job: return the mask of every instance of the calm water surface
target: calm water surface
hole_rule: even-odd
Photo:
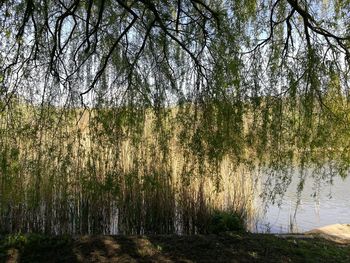
[[[318,198],[312,197],[316,190],[313,179],[306,178],[303,192],[301,194],[300,204],[297,207],[297,188],[299,180],[296,176],[292,181],[283,199],[280,207],[277,205],[270,205],[264,218],[262,218],[258,224],[258,232],[284,233],[287,232],[302,232],[326,225],[341,223],[341,224],[350,223],[350,178],[343,179],[338,176],[333,178],[333,185],[322,183],[319,189],[319,194]],[[296,206],[298,211],[295,212]]]

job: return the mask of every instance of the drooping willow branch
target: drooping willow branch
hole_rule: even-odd
[[[3,80],[19,63],[24,66],[30,62],[40,60],[42,64],[47,66],[46,70],[65,85],[81,71],[94,57],[98,59],[97,68],[91,81],[79,94],[81,98],[95,88],[114,56],[121,56],[128,68],[128,79],[137,74],[137,64],[146,63],[144,58],[149,52],[149,47],[157,41],[160,46],[162,41],[172,48],[179,48],[184,58],[182,64],[187,66],[192,65],[199,78],[205,79],[206,86],[212,83],[212,71],[219,56],[223,58],[225,54],[215,54],[217,42],[224,35],[238,39],[243,38],[242,23],[245,6],[252,2],[259,3],[254,0],[246,1],[241,5],[227,1],[211,3],[201,0],[147,1],[149,0],[129,1],[119,0],[111,3],[104,0],[96,1],[87,0],[61,1],[56,2],[29,0],[20,3],[12,0],[2,4],[0,8],[0,17],[4,20],[3,28],[10,25],[14,38],[9,40],[14,48],[9,52],[13,55],[6,58],[2,70]],[[332,50],[343,53],[349,64],[349,36],[341,36],[322,26],[314,17],[304,1],[286,0],[263,1],[261,13],[252,14],[250,19],[258,24],[264,20],[264,11],[269,11],[269,17],[266,26],[267,37],[262,42],[257,42],[247,52],[242,42],[242,48],[229,55],[252,53],[283,40],[284,44],[280,57],[286,58],[294,52],[289,49],[304,38],[308,49],[317,49],[317,45],[321,44]],[[163,54],[169,68],[174,61],[164,49]],[[276,36],[275,31],[282,27],[285,31],[284,37]],[[283,8],[288,11],[281,17],[278,13]],[[259,36],[249,34],[243,37],[253,39]],[[325,41],[319,42],[318,37],[323,37]],[[156,58],[151,63],[159,63]],[[302,25],[296,21],[302,19]],[[244,25],[248,30],[250,25]],[[14,12],[13,17],[8,14]],[[70,52],[71,58],[67,57]]]

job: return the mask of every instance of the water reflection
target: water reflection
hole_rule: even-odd
[[[304,189],[301,194],[299,206],[297,203],[298,198],[297,191],[299,180],[296,175],[292,181],[285,194],[280,207],[277,205],[270,205],[267,210],[265,215],[258,224],[258,232],[284,233],[289,232],[302,232],[326,225],[339,223],[344,224],[350,223],[350,177],[343,179],[339,176],[333,177],[333,185],[321,181],[319,189],[315,188],[314,180],[306,175]],[[315,193],[318,196],[314,197]]]

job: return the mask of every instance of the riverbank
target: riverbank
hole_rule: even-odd
[[[310,238],[279,237],[269,234],[246,234],[229,233],[220,235],[205,235],[183,236],[168,235],[148,236],[82,236],[78,237],[62,236],[52,237],[40,235],[19,235],[3,236],[0,240],[0,262],[350,262],[350,246],[338,244],[324,239]]]
[[[342,244],[350,244],[350,224],[332,224],[334,225],[329,225],[322,227],[314,229],[305,233],[305,234],[313,236],[317,235],[319,237],[330,240],[337,243]]]

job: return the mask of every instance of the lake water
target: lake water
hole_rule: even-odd
[[[284,233],[289,232],[302,232],[326,225],[339,223],[344,224],[350,223],[350,178],[343,179],[338,176],[333,177],[333,184],[322,182],[319,188],[316,188],[314,181],[311,177],[306,177],[304,188],[301,194],[300,203],[297,207],[298,194],[297,196],[298,176],[295,176],[292,181],[285,194],[280,207],[277,205],[270,205],[264,217],[259,220],[257,230],[259,232]],[[312,195],[319,189],[318,196],[316,198]],[[295,212],[296,206],[298,211]]]

